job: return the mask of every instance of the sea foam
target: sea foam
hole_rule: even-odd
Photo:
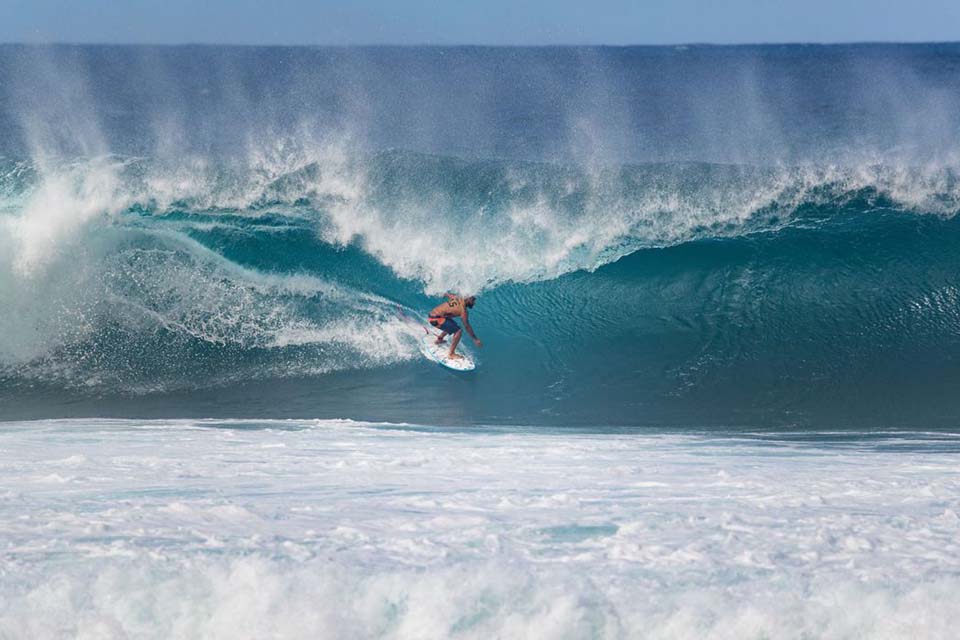
[[[958,612],[956,435],[945,433],[835,434],[659,435],[541,431],[509,429],[447,431],[422,427],[327,421],[54,421],[0,425],[0,444],[9,454],[0,468],[3,485],[0,614],[0,633],[9,638],[98,637],[329,638],[849,638],[950,638]]]

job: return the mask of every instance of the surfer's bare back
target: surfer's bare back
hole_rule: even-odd
[[[441,344],[448,334],[453,336],[450,346],[449,359],[459,359],[464,356],[454,353],[462,336],[462,330],[454,319],[459,316],[462,320],[465,328],[473,340],[477,347],[482,347],[482,343],[473,330],[468,319],[468,310],[474,307],[476,296],[463,297],[450,293],[445,294],[447,301],[440,304],[431,311],[428,317],[428,322],[434,327],[442,331],[436,340],[437,344]]]

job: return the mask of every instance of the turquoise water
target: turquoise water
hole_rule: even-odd
[[[0,638],[901,638],[952,638],[958,611],[958,414],[960,186],[960,45],[563,48],[0,47]],[[451,373],[422,358],[414,325],[449,290],[478,295],[471,321],[484,343],[471,374]]]

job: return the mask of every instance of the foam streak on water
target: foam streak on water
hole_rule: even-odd
[[[95,421],[0,423],[0,638],[450,638],[949,638],[960,611],[960,472],[960,442],[955,435],[910,433],[785,436],[583,433],[477,429],[450,431],[333,421]]]

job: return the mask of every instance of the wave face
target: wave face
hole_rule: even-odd
[[[476,48],[273,49],[206,47],[1,47],[0,58],[0,419],[70,415],[340,417],[439,424],[666,425],[931,425],[955,423],[960,330],[957,242],[960,238],[960,45],[909,46],[490,49]],[[447,289],[479,294],[472,322],[485,343],[475,376],[451,376],[420,358],[413,324]]]

